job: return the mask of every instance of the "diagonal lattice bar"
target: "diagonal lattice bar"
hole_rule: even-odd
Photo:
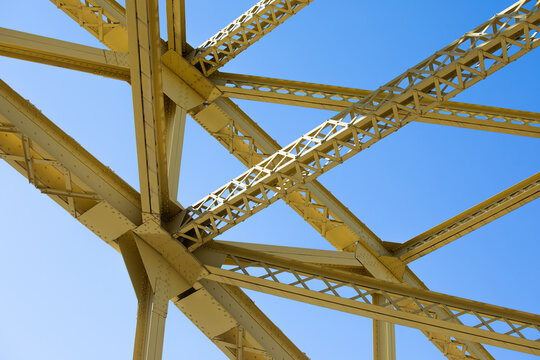
[[[393,255],[400,258],[403,262],[408,263],[432,252],[445,245],[490,222],[539,197],[540,197],[540,173],[537,173],[513,186],[454,217],[406,242],[393,251]]]
[[[188,57],[191,63],[195,66],[206,76],[208,76],[275,28],[303,8],[309,4],[313,0],[261,0],[251,8],[212,37],[193,51]]]
[[[536,1],[520,1],[425,60],[382,87],[363,100],[334,117],[266,159],[187,209],[189,218],[195,219],[174,230],[174,235],[194,242],[193,249],[261,210],[301,185],[310,181],[397,130],[447,100],[532,50],[540,44],[539,37],[540,12]]]
[[[209,279],[250,289],[372,318],[429,331],[434,331],[451,336],[533,354],[540,355],[540,315],[533,314],[433,292],[353,274],[349,272],[330,269],[301,262],[222,244],[209,243],[209,248],[219,253],[225,254],[233,265],[225,265],[221,268],[209,266]],[[373,295],[382,297],[382,302],[373,302]]]
[[[235,98],[323,109],[341,111],[370,95],[371,91],[367,90],[269,78],[256,76],[224,73],[216,73],[210,78],[224,96]],[[429,111],[415,121],[488,131],[535,137],[540,137],[540,113],[448,101]]]

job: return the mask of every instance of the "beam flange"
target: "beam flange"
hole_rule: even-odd
[[[181,55],[187,52],[185,15],[185,0],[169,0],[166,5],[167,7],[167,24],[168,44],[168,48],[177,52]]]
[[[176,199],[178,195],[178,190],[182,152],[187,109],[186,106],[182,107],[177,104],[167,101],[166,104],[169,111],[166,111],[167,127],[167,137],[166,141],[167,147],[167,167],[168,191],[171,198]],[[168,48],[171,52],[183,54],[187,51],[185,17],[185,5],[184,0],[168,0],[166,4],[167,18]],[[164,91],[165,93],[165,86],[163,86]]]
[[[169,103],[168,112],[166,110],[167,128],[166,150],[167,152],[167,167],[168,193],[171,199],[177,199],[182,155],[184,135],[186,119],[186,110],[174,104]]]
[[[280,104],[336,111],[341,111],[345,109],[365,97],[370,95],[371,91],[353,88],[287,80],[266,77],[222,72],[217,72],[208,77],[222,93],[225,97]]]

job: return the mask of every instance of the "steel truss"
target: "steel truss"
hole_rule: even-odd
[[[122,255],[139,303],[134,354],[135,359],[160,359],[168,300],[172,300],[230,359],[301,359],[307,357],[272,323],[238,287],[246,288],[372,318],[374,322],[374,355],[376,359],[396,359],[392,323],[420,329],[448,359],[493,359],[480,343],[540,355],[540,316],[429,291],[405,265],[540,196],[540,172],[439,225],[398,246],[384,243],[322,186],[315,178],[413,121],[447,125],[540,138],[540,114],[450,101],[453,97],[540,45],[540,1],[521,0],[375,91],[348,88],[219,72],[219,68],[311,2],[307,0],[262,0],[198,48],[192,48],[186,41],[184,0],[167,0],[168,43],[160,39],[157,0],[127,0],[125,9],[113,0],[50,0],[111,50],[105,50],[0,28],[0,55],[82,71],[130,82],[132,87],[141,193],[136,192],[7,85],[0,82],[0,157]],[[187,209],[176,201],[185,115],[189,114],[236,157],[250,169]],[[340,252],[221,242],[212,239],[282,198]],[[337,115],[283,148],[228,98],[236,98],[341,111]]]

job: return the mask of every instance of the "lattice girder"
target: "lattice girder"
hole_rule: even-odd
[[[355,223],[327,203],[340,203],[313,179],[411,121],[421,121],[456,125],[464,114],[471,121],[465,126],[536,137],[536,117],[509,115],[498,128],[493,124],[501,119],[494,111],[469,111],[444,105],[447,99],[536,47],[539,30],[538,2],[520,1],[450,46],[394,81],[364,97],[360,101],[288,147],[275,152],[276,143],[260,129],[244,131],[255,123],[246,116],[245,122],[239,121],[243,112],[227,99],[213,97],[227,94],[192,72],[196,81],[203,80],[204,85],[198,88],[169,64],[164,66],[163,75],[167,82],[162,85],[171,91],[171,77],[179,77],[191,92],[192,116],[246,165],[252,167],[246,174],[208,197],[199,209],[188,208],[167,225],[167,231],[146,220],[142,226],[140,208],[126,218],[127,207],[119,209],[111,205],[110,195],[83,182],[79,175],[38,144],[26,128],[13,124],[10,118],[0,118],[0,157],[5,159],[39,189],[50,196],[89,227],[93,221],[83,221],[82,216],[104,204],[121,215],[129,224],[129,230],[148,235],[146,241],[161,251],[161,256],[175,263],[154,236],[166,238],[179,245],[170,237],[169,230],[193,250],[282,197],[319,232],[341,250],[356,251],[357,260],[364,249],[377,259],[365,267],[378,271],[388,268],[390,281],[407,281],[419,287],[425,286],[394,255],[412,262],[405,251],[418,249],[433,240],[442,245],[538,196],[536,175],[508,190],[511,194],[499,200],[500,194],[491,199],[498,206],[482,203],[486,208],[472,214],[474,224],[470,222],[469,211],[459,215],[441,232],[408,246],[385,245],[351,213]],[[449,359],[475,358],[492,359],[482,347],[469,341],[479,341],[537,354],[538,347],[528,330],[538,330],[538,316],[508,310],[508,315],[499,316],[494,306],[487,313],[481,305],[475,310],[414,296],[405,301],[399,291],[389,294],[373,285],[365,294],[381,296],[383,308],[423,315],[432,320],[451,321],[456,327],[419,327]],[[338,296],[340,289],[347,287],[338,273],[328,276],[310,270],[300,264],[295,268],[235,255],[225,251],[229,264],[235,264],[236,268],[218,269],[211,261],[206,272],[197,261],[178,271],[184,274],[200,270],[200,277],[193,292],[175,299],[177,306],[185,311],[182,302],[194,294],[218,298],[227,292],[249,317],[258,311],[237,293],[238,288],[212,283],[209,278],[229,284],[247,284],[252,280],[228,274],[236,273],[253,278],[249,273],[263,269],[262,279],[280,283],[279,276],[288,272],[298,281],[285,287],[297,285],[311,292],[306,283],[316,278],[324,284],[323,295]],[[52,1],[104,43],[120,51],[126,43],[124,10],[114,0]],[[308,3],[286,1],[287,6],[279,16],[274,8],[267,22],[248,15],[240,21],[255,19],[257,31],[243,29],[237,35],[238,21],[210,45],[221,49],[211,49],[205,65],[195,62],[205,75],[209,75],[265,33],[266,26],[273,28]],[[228,357],[239,359],[271,358],[269,349],[273,347],[250,335],[250,325],[238,321],[225,332],[213,336],[201,329]],[[10,56],[46,63],[56,61],[61,66],[126,80],[125,64],[109,66],[107,56],[121,56],[125,54],[103,51],[104,59],[79,63],[77,59],[27,48],[22,52],[9,47],[0,49]],[[256,324],[264,323],[269,336],[280,339],[292,358],[305,358],[260,312]],[[187,54],[191,48],[185,41],[185,25],[181,33],[169,27],[177,45],[169,44],[169,55]],[[207,127],[212,110],[227,114],[216,117],[227,124],[215,131]],[[474,315],[480,324],[460,324],[460,316]],[[511,329],[499,335],[493,327],[500,320]],[[351,239],[343,241],[344,236],[332,236],[337,229],[350,231]],[[165,200],[166,206],[173,205],[168,215],[178,213],[179,205]],[[468,228],[446,238],[446,233],[463,225]],[[474,331],[466,333],[467,326],[494,333],[489,335]],[[176,11],[175,27],[179,30],[178,15],[183,20],[183,12]],[[364,315],[376,306],[367,300]],[[281,3],[262,0],[257,6]],[[156,99],[163,96],[159,90],[151,95]],[[167,44],[161,40],[160,46],[163,53]],[[479,118],[490,125],[477,125]],[[236,311],[222,304],[225,312]],[[141,197],[136,192],[128,191],[134,198]],[[461,336],[468,341],[457,340],[453,335]],[[195,260],[185,251],[185,259]],[[487,214],[489,219],[475,220]],[[386,320],[398,319],[386,314]],[[414,324],[423,320],[408,319]],[[117,247],[113,237],[109,244]],[[197,58],[195,50],[189,58]],[[369,283],[377,280],[362,278]],[[167,106],[175,105],[166,99]],[[230,35],[224,43],[217,43]],[[220,287],[218,292],[209,288]]]
[[[382,87],[360,102],[352,106],[253,167],[238,177],[193,205],[188,210],[189,217],[194,219],[174,231],[174,235],[195,242],[194,248],[209,240],[261,210],[301,185],[310,181],[399,129],[408,123],[525,54],[540,44],[540,16],[537,3],[527,2],[508,9],[414,67]]]
[[[313,304],[407,326],[412,326],[427,331],[432,331],[474,341],[538,355],[540,354],[540,316],[428,291],[374,279],[346,271],[342,271],[284,258],[226,244],[211,242],[205,249],[223,254],[228,262],[220,268],[208,266],[209,273],[208,278],[217,281]],[[416,316],[429,318],[430,320],[417,319],[414,324],[407,321]],[[380,303],[372,302],[375,294],[384,300]]]
[[[367,90],[341,87],[245,75],[222,73],[216,73],[210,78],[225,97],[267,102],[339,111],[345,110],[354,103],[360,101],[372,93]],[[428,111],[415,121],[512,134],[535,137],[540,137],[540,115],[538,113],[448,101]]]

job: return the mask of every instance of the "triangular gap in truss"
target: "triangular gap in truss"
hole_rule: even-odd
[[[139,188],[136,158],[131,89],[127,83],[120,81],[76,71],[14,59],[0,57],[0,78],[42,112],[46,117],[100,161],[114,171],[135,189]],[[110,97],[110,92],[115,93],[114,97]]]
[[[217,238],[219,240],[235,241],[259,244],[263,244],[314,249],[329,250],[335,251],[335,248],[289,206],[280,200],[269,207],[254,215],[244,222],[236,226]]]
[[[188,115],[186,119],[185,134],[182,155],[178,196],[181,204],[186,207],[191,205],[199,200],[246,169],[244,165],[233,156],[229,151]],[[222,136],[229,136],[226,133]]]
[[[359,359],[372,359],[372,323],[371,319],[287,299],[248,290],[244,290],[276,325],[280,327],[294,342],[306,350],[307,355],[314,359],[347,359],[351,357],[352,344]],[[339,320],[340,328],[331,330],[329,324]]]
[[[286,105],[253,101],[238,99],[231,99],[236,103],[268,134],[278,142],[281,147],[286,146],[333,116],[337,114],[337,111],[315,109]]]
[[[537,217],[540,212],[540,202],[535,200],[518,208],[451,243],[409,264],[412,270],[428,284],[432,291],[447,293],[462,297],[528,312],[534,312],[537,305],[534,283],[534,275],[540,268],[537,261],[537,254],[530,250],[536,246],[538,239]]]
[[[357,216],[384,241],[402,243],[485,200],[534,174],[536,170],[530,168],[538,163],[537,158],[540,148],[537,139],[518,136],[428,124],[412,123],[357,156],[347,163],[321,176],[321,182]]]

